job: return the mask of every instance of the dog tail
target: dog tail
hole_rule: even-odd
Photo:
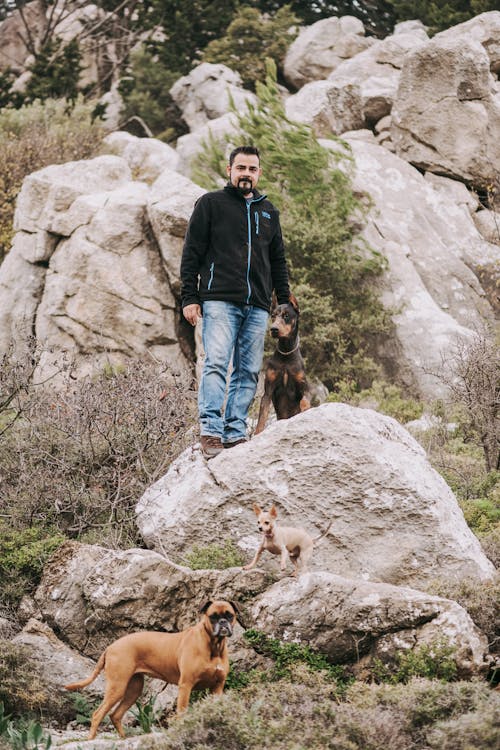
[[[327,535],[331,527],[333,522],[331,521],[327,527],[321,534],[314,538],[313,539],[314,544],[317,546],[317,543]]]
[[[75,691],[85,687],[93,682],[98,676],[103,669],[105,664],[105,652],[103,652],[100,657],[98,661],[94,670],[90,676],[78,682],[72,683],[64,686],[65,689],[71,691]]]

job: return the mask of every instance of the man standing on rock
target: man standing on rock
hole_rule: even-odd
[[[263,356],[264,342],[273,288],[280,305],[289,301],[288,275],[278,210],[255,188],[262,173],[258,149],[252,146],[240,146],[232,151],[226,168],[229,181],[223,189],[206,193],[197,201],[187,229],[181,262],[182,304],[184,317],[194,326],[199,318],[203,318],[202,335],[205,357],[199,389],[198,402],[202,451],[208,460],[224,449],[246,441],[248,411],[255,393]],[[225,409],[223,413],[227,374],[232,357],[233,365]]]

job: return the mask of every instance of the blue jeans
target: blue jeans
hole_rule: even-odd
[[[255,394],[263,356],[264,340],[268,319],[268,311],[252,306],[245,306],[223,301],[205,301],[203,305],[202,339],[205,352],[205,359],[198,394],[198,402],[201,434],[220,437],[223,443],[227,443],[246,438],[246,431],[248,410]],[[232,356],[233,368],[230,378],[226,405],[223,415],[223,407],[226,389],[226,378]]]

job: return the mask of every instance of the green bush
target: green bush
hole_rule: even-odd
[[[142,119],[157,138],[166,142],[172,141],[189,130],[182,123],[182,117],[169,92],[171,87],[179,77],[179,73],[166,68],[158,57],[151,52],[144,46],[140,46],[130,55],[130,61],[126,75],[122,77],[119,88],[124,104],[124,109],[120,116],[125,120],[135,115]]]
[[[58,532],[48,533],[43,527],[35,525],[18,530],[0,520],[0,578],[4,581],[0,595],[0,607],[8,611],[14,611],[23,594],[33,590],[39,582],[45,562],[64,540],[64,536]]]
[[[244,559],[242,551],[228,538],[222,544],[216,543],[209,544],[204,546],[200,545],[194,545],[189,552],[184,555],[183,562],[194,570],[201,569],[222,569],[234,567],[241,567],[244,563]]]
[[[282,69],[287,49],[297,35],[297,30],[293,28],[298,21],[297,16],[291,12],[289,5],[285,5],[272,14],[262,15],[257,9],[250,7],[240,7],[229,26],[224,37],[211,41],[205,49],[203,55],[203,61],[214,63],[221,63],[238,72],[245,87],[254,89],[257,81],[265,82],[266,73],[265,57],[273,59],[278,69]]]
[[[436,642],[432,644],[426,644],[410,650],[397,652],[394,662],[383,662],[379,659],[374,659],[373,675],[378,682],[388,682],[394,684],[409,682],[412,678],[419,677],[448,681],[456,679],[457,673],[456,663],[453,657],[455,648],[444,642]]]
[[[394,418],[403,424],[410,421],[421,417],[424,409],[424,404],[410,397],[404,396],[401,387],[383,381],[375,380],[369,389],[355,390],[352,383],[344,382],[339,384],[337,392],[329,396],[328,401],[337,401],[349,403],[355,406],[373,409]]]

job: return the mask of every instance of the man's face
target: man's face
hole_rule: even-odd
[[[257,184],[262,171],[259,165],[259,158],[254,154],[249,155],[242,153],[238,153],[235,158],[232,165],[227,167],[227,174],[232,185],[240,190],[244,196],[250,195]]]

